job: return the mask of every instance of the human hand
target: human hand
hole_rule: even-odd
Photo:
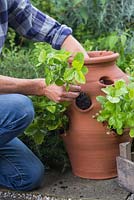
[[[45,92],[45,97],[46,95],[49,99],[54,101],[58,103],[61,102],[67,101],[69,102],[73,101],[77,96],[78,98],[81,88],[80,86],[72,85],[70,85],[69,90],[68,92],[65,87],[66,86],[58,86],[54,84],[52,85],[50,85],[46,87]]]
[[[65,49],[67,51],[71,52],[73,57],[74,56],[75,56],[76,53],[79,52],[83,53],[85,59],[89,59],[89,56],[86,51],[78,41],[71,35],[69,35],[65,40],[62,45],[61,48]]]
[[[72,101],[77,97],[78,97],[80,93],[81,87],[77,85],[71,85],[69,86],[69,90],[67,91],[65,86],[58,86],[54,84],[48,85],[48,87],[45,83],[44,79],[36,79],[36,84],[37,82],[38,87],[36,94],[36,95],[41,96],[45,96],[49,98],[49,99],[54,101],[58,103],[59,102],[68,101],[68,102]]]

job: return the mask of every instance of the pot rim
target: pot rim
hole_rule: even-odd
[[[119,53],[117,53],[110,51],[106,51],[107,50],[103,51],[89,51],[87,52],[89,56],[89,59],[85,59],[84,64],[89,64],[104,63],[109,62],[116,61],[119,56]],[[70,57],[69,59],[69,63],[72,63],[73,59],[73,57]]]

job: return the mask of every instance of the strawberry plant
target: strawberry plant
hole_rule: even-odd
[[[51,48],[45,49],[43,45],[41,44],[36,44],[34,51],[33,58],[34,56],[34,63],[36,63],[36,66],[35,66],[37,77],[43,76],[45,81],[47,85],[54,84],[58,85],[59,86],[65,85],[67,91],[69,89],[69,85],[72,84],[84,84],[86,80],[85,75],[88,71],[87,67],[85,66],[84,65],[84,57],[82,53],[77,53],[72,62],[71,67],[70,66],[68,62],[68,60],[71,54],[70,53],[63,50],[58,51]],[[36,116],[33,123],[29,127],[26,132],[26,134],[31,135],[35,141],[36,143],[41,144],[45,138],[45,135],[51,132],[55,131],[59,133],[59,132],[63,132],[67,129],[69,120],[66,111],[68,107],[69,103],[65,102],[61,103],[57,103],[53,101],[52,101],[46,97],[32,97],[33,103],[34,103]]]
[[[102,89],[102,91],[107,95],[105,96],[99,96],[97,97],[97,101],[100,102],[102,108],[98,114],[97,112],[97,120],[100,122],[106,123],[109,130],[114,130],[118,135],[122,135],[124,131],[125,128],[129,129],[129,133],[130,137],[134,137],[134,83],[132,79],[129,83],[127,83],[123,80],[117,80],[114,85],[110,85],[105,88]]]

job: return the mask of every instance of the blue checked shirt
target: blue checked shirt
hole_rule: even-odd
[[[66,25],[62,25],[52,18],[47,15],[43,14],[43,13],[33,6],[31,4],[29,0],[0,0],[0,53],[1,51],[3,46],[7,35],[8,27],[8,26],[11,27],[16,30],[19,34],[24,36],[25,37],[34,41],[46,42],[52,45],[52,47],[56,49],[60,49],[61,46],[66,37],[72,33],[72,32],[71,28],[67,27]]]

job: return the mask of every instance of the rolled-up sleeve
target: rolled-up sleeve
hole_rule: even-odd
[[[43,13],[33,6],[29,1],[30,0],[14,0],[9,6],[8,13],[9,11],[9,26],[16,30],[19,34],[24,36],[25,37],[34,41],[46,42],[52,45],[52,47],[56,49],[60,49],[63,42],[68,35],[72,34],[72,29],[62,24],[62,25],[54,19],[47,15]]]

